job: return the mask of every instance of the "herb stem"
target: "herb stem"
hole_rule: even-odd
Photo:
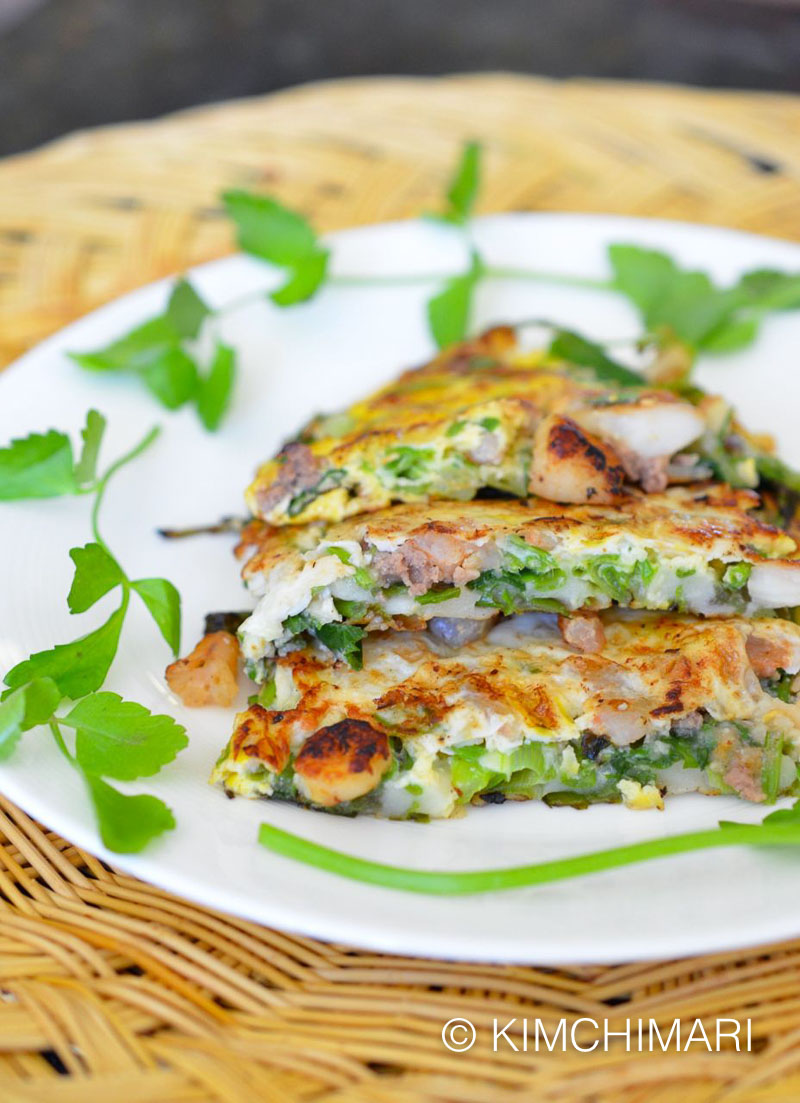
[[[245,293],[210,311],[210,315],[215,318],[219,318],[245,306],[258,302],[267,303],[269,296],[269,292],[263,288]]]
[[[95,499],[92,510],[91,517],[92,532],[96,542],[106,551],[110,553],[108,548],[99,533],[99,513],[107,486],[110,480],[117,471],[145,451],[160,433],[160,426],[154,426],[139,443],[112,464],[97,483]]]
[[[390,275],[373,275],[345,274],[339,275],[333,274],[329,277],[327,282],[332,285],[344,287],[379,286],[391,287],[396,286],[411,286],[421,284],[444,282],[464,273],[457,272],[451,273],[427,273],[409,274],[396,276]]]
[[[69,761],[71,765],[75,766],[75,760],[71,753],[69,752],[57,723],[55,719],[51,719],[49,723],[50,730],[57,745],[63,756]]]
[[[444,283],[464,274],[464,272],[441,272],[413,273],[403,275],[346,273],[328,275],[326,282],[329,286],[347,287],[397,287]],[[613,281],[545,271],[510,267],[487,267],[482,274],[485,279],[524,280],[609,291],[616,290]],[[267,302],[269,297],[265,290],[259,290],[236,297],[211,312],[217,317],[224,316],[254,302]]]
[[[795,846],[800,842],[800,824],[727,824],[723,827],[645,841],[572,857],[508,868],[460,872],[419,870],[379,863],[349,855],[312,842],[270,824],[262,823],[257,840],[266,848],[283,856],[349,879],[395,889],[433,895],[463,895],[538,885],[616,868],[655,858],[663,858],[696,850],[736,845]]]
[[[611,291],[618,290],[611,279],[599,279],[545,271],[524,269],[513,267],[487,267],[483,273],[486,278],[505,280],[525,280],[598,290]]]
[[[482,273],[483,279],[526,280],[586,288],[612,291],[616,290],[613,281],[545,271],[510,267],[495,267],[487,266]],[[463,272],[422,273],[399,276],[383,275],[330,275],[328,283],[340,286],[398,286],[445,282],[464,274]]]

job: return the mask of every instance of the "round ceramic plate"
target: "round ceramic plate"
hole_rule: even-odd
[[[462,898],[429,898],[349,882],[272,854],[255,843],[262,820],[359,856],[428,869],[472,869],[524,863],[714,825],[722,818],[760,819],[764,810],[727,798],[677,797],[662,814],[601,805],[584,811],[515,803],[471,809],[462,819],[426,824],[339,818],[276,803],[230,800],[206,783],[210,768],[229,734],[233,711],[185,709],[167,690],[162,673],[170,655],[142,610],[134,607],[106,687],[180,720],[190,733],[190,746],[156,778],[120,787],[159,795],[174,808],[178,828],[135,857],[108,854],[99,840],[80,778],[66,766],[45,728],[31,733],[0,771],[0,789],[33,816],[75,843],[148,881],[203,904],[290,931],[377,950],[440,957],[513,962],[604,962],[714,951],[797,934],[800,910],[800,858],[786,853],[736,849],[693,854],[536,888]],[[432,353],[422,308],[431,286],[332,288],[309,304],[282,311],[257,298],[225,319],[224,336],[239,349],[241,370],[232,409],[220,433],[206,434],[190,410],[168,415],[132,379],[83,372],[64,353],[97,348],[163,308],[167,287],[162,283],[142,289],[74,324],[30,353],[0,377],[0,441],[53,426],[76,434],[93,405],[109,418],[103,462],[124,451],[155,421],[165,429],[155,446],[116,477],[104,509],[103,532],[132,577],[162,575],[174,581],[184,598],[183,650],[200,636],[205,611],[246,607],[227,535],[166,543],[155,528],[188,525],[242,511],[242,492],[255,466],[313,412],[336,409]],[[491,264],[533,266],[589,276],[606,275],[605,246],[620,241],[656,246],[726,282],[753,266],[800,271],[800,247],[707,227],[600,216],[520,214],[478,219],[474,232],[481,252]],[[90,539],[86,498],[0,506],[0,670],[102,622],[110,597],[82,618],[70,618],[65,601],[73,569],[66,551]],[[750,427],[775,433],[785,459],[799,465],[800,311],[770,318],[753,349],[702,363],[697,379],[735,402]],[[476,324],[545,316],[601,339],[637,334],[637,318],[615,294],[527,282],[493,282],[480,290]],[[335,236],[335,270],[341,273],[414,273],[456,271],[466,262],[460,237],[447,228],[416,222],[360,229]],[[245,257],[233,257],[196,269],[191,278],[215,306],[277,281],[275,272]]]

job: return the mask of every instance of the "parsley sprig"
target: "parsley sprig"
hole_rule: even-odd
[[[473,249],[471,255],[470,266],[464,274],[455,276],[445,282],[442,287],[427,303],[427,315],[431,332],[439,348],[458,342],[468,333],[475,290],[485,272],[485,266],[477,251]]]
[[[82,445],[77,461],[74,456],[72,443],[68,435],[53,429],[43,434],[31,433],[27,437],[13,440],[7,447],[0,449],[0,501],[53,498],[69,494],[82,494],[94,491],[97,460],[106,424],[105,419],[96,410],[90,410],[81,434]]]
[[[696,352],[725,353],[741,349],[753,343],[765,314],[800,307],[800,275],[760,269],[747,273],[729,288],[716,285],[706,273],[681,267],[665,253],[632,245],[616,244],[609,247],[609,259],[614,275],[612,287],[628,298],[637,308],[648,333],[678,338]]]
[[[108,594],[117,593],[118,605],[100,626],[68,642],[28,656],[5,675],[6,690],[0,702],[0,760],[9,757],[25,732],[46,724],[63,756],[84,778],[104,845],[117,852],[137,852],[156,836],[176,825],[171,811],[160,799],[150,795],[129,795],[114,788],[106,779],[128,781],[158,773],[188,742],[185,731],[172,717],[151,714],[145,707],[101,688],[116,654],[125,618],[133,595],[140,598],[173,654],[177,654],[180,637],[180,597],[173,584],[162,578],[131,579],[111,551],[100,532],[100,512],[111,478],[153,444],[159,431],[156,427],[97,478],[96,468],[106,420],[96,411],[89,411],[83,435],[83,448],[76,463],[68,435],[52,430],[43,435],[33,434],[0,451],[0,499],[31,499],[88,492],[95,493],[91,516],[92,541],[69,550],[75,568],[67,602],[71,614],[82,615]],[[70,731],[74,749],[69,748],[63,729]]]
[[[800,275],[762,268],[745,274],[731,287],[718,286],[706,272],[683,268],[665,253],[631,244],[614,244],[608,250],[611,277],[603,279],[532,269],[490,266],[481,258],[469,236],[469,226],[480,191],[483,153],[479,143],[472,141],[465,144],[447,186],[443,211],[427,216],[464,234],[469,250],[469,263],[464,271],[443,275],[397,276],[341,275],[330,272],[330,251],[322,246],[309,222],[274,199],[241,191],[224,193],[225,207],[236,224],[238,242],[243,250],[284,268],[289,277],[285,285],[270,296],[278,305],[287,306],[306,301],[327,286],[393,285],[434,282],[438,287],[426,304],[430,332],[440,348],[469,335],[475,291],[484,280],[518,280],[567,285],[624,295],[639,312],[644,329],[641,341],[659,345],[680,341],[691,355],[727,353],[746,347],[756,338],[763,318],[770,312],[800,308]],[[586,341],[565,329],[558,336],[561,356],[569,345],[586,355]],[[607,376],[630,384],[632,373],[622,367]],[[297,279],[297,271],[308,271],[307,279]]]
[[[174,285],[164,312],[138,326],[126,335],[103,348],[88,352],[72,352],[70,357],[86,370],[103,373],[124,373],[136,377],[167,410],[176,410],[193,403],[204,426],[211,431],[217,428],[230,402],[235,377],[235,351],[217,337],[209,365],[206,369],[200,364],[198,350],[200,335],[207,321],[219,313],[212,310],[189,281],[182,276]]]
[[[427,216],[463,235],[470,259],[463,270],[451,273],[390,276],[333,273],[331,248],[323,243],[307,218],[270,196],[232,188],[221,196],[241,250],[282,270],[284,279],[277,289],[262,294],[284,309],[310,300],[328,286],[350,287],[434,284],[435,289],[425,305],[430,331],[439,348],[469,336],[476,291],[485,280],[508,280],[560,284],[624,295],[637,310],[643,325],[642,343],[667,348],[680,343],[690,360],[698,354],[728,353],[751,345],[766,314],[800,307],[800,274],[761,268],[747,273],[728,288],[716,284],[706,272],[681,267],[665,253],[631,244],[613,244],[608,251],[610,277],[601,279],[530,268],[495,267],[484,262],[471,239],[470,224],[481,189],[483,151],[478,141],[465,142],[446,188],[442,211]],[[171,411],[192,404],[207,430],[218,429],[229,406],[235,380],[235,351],[217,338],[210,362],[204,369],[198,361],[199,339],[209,324],[243,303],[241,297],[213,310],[184,276],[174,284],[166,310],[106,347],[93,352],[72,354],[74,360],[88,370],[122,372],[138,377],[160,403]],[[603,351],[588,353],[585,340],[565,329],[556,335],[561,356],[569,346],[598,363]],[[630,370],[619,366],[606,378],[630,383]],[[57,442],[51,440],[48,445],[57,453]],[[53,458],[52,471],[57,472],[58,460]]]
[[[299,214],[290,210],[271,197],[255,195],[242,190],[231,190],[223,193],[222,200],[227,212],[236,226],[238,243],[243,250],[284,269],[287,280],[282,287],[270,294],[272,301],[281,307],[305,301],[313,296],[325,280],[330,254],[329,250],[321,245],[309,222]]]
[[[463,146],[460,158],[446,192],[446,205],[444,211],[427,216],[437,221],[462,226],[466,224],[472,215],[479,194],[481,182],[483,151],[480,142],[470,141]]]

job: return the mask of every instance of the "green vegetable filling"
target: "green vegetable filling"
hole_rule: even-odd
[[[436,455],[433,448],[416,448],[409,446],[398,446],[390,450],[390,454],[393,458],[384,463],[382,470],[390,476],[390,483],[419,483],[429,472],[429,465]]]
[[[286,619],[283,623],[284,631],[294,636],[306,633],[318,640],[339,658],[345,661],[355,670],[362,669],[362,640],[366,633],[364,629],[359,626],[337,622],[321,624],[305,613],[300,613]]]
[[[435,587],[415,598],[416,602],[422,605],[435,604],[450,600],[458,597],[461,592],[460,587],[454,586]]]
[[[762,688],[768,693],[786,703],[793,703],[796,699],[796,695],[792,690],[792,684],[796,676],[788,674],[782,670],[778,672],[778,677],[773,679],[761,679]]]
[[[332,469],[325,472],[316,484],[292,497],[287,508],[288,516],[293,517],[301,513],[319,496],[341,485],[345,478],[347,473],[344,469]]]
[[[698,731],[690,735],[678,731],[657,739],[627,747],[616,747],[603,737],[585,736],[583,740],[562,745],[553,743],[528,743],[507,754],[489,751],[481,744],[453,747],[450,757],[451,782],[459,795],[459,803],[465,804],[477,797],[542,799],[551,806],[585,807],[593,803],[614,803],[622,800],[618,782],[629,779],[642,785],[659,785],[659,772],[677,764],[689,769],[705,771],[708,786],[735,794],[736,790],[725,783],[714,768],[714,753],[718,742],[729,748],[731,726],[737,730],[742,745],[759,749],[761,765],[760,778],[766,802],[772,802],[779,796],[784,746],[782,736],[768,733],[763,746],[757,744],[744,725],[719,725],[708,719]]]
[[[726,568],[722,577],[723,584],[729,588],[736,591],[742,590],[746,586],[752,570],[751,564],[745,562],[741,562],[730,565]]]

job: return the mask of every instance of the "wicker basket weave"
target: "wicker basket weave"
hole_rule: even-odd
[[[613,1100],[622,1103],[795,1103],[800,1097],[800,942],[674,962],[551,970],[431,962],[363,953],[285,935],[207,911],[109,869],[0,800],[0,1101],[178,1103],[183,1101],[356,1103]],[[713,222],[800,240],[800,101],[788,97],[582,82],[556,83],[506,75],[429,79],[362,80],[310,86],[262,99],[198,110],[151,123],[78,134],[0,165],[0,364],[86,310],[136,285],[230,251],[232,239],[215,197],[224,185],[270,189],[306,211],[321,230],[415,214],[436,202],[458,142],[476,136],[487,146],[487,178],[481,209],[601,210]],[[754,1042],[752,1053],[627,1054],[620,1044],[607,1053],[490,1052],[491,1021],[515,1018],[610,1018],[616,1030],[628,1019],[751,1018]],[[457,1015],[485,1028],[473,1051],[455,1055],[442,1046],[441,1026]]]

